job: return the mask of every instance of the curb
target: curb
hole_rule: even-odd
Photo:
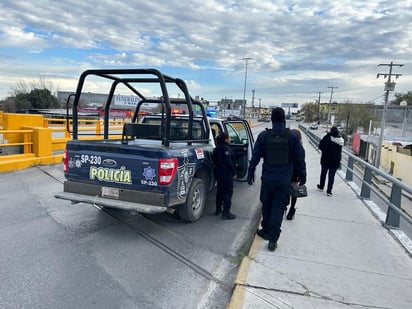
[[[251,263],[255,260],[258,253],[263,242],[261,238],[255,235],[250,249],[248,255],[243,258],[240,265],[235,281],[235,286],[229,303],[226,308],[229,309],[238,309],[243,308],[244,301],[245,295],[245,287],[247,283],[247,279]]]

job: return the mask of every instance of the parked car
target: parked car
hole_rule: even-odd
[[[256,121],[261,122],[270,122],[270,118],[268,117],[263,117],[265,118],[260,118]]]
[[[314,122],[310,125],[310,129],[315,130],[317,130],[319,126],[318,122]]]

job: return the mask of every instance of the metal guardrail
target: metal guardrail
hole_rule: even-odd
[[[33,130],[28,129],[18,130],[1,130],[0,128],[0,136],[2,137],[0,140],[0,149],[2,149],[8,147],[12,147],[21,146],[23,154],[27,154],[32,152],[32,145],[33,147],[32,136]],[[13,142],[15,143],[4,142],[6,141],[3,136],[9,134],[19,134],[23,136],[22,141],[23,142]]]
[[[73,122],[71,119],[59,118],[44,118],[44,127],[50,128],[54,132],[63,132],[65,138],[70,139],[72,134],[68,131],[67,132],[67,127],[71,128]],[[78,119],[78,130],[81,132],[87,132],[83,135],[93,135],[97,136],[99,135],[103,135],[102,128],[102,119]],[[122,132],[123,126],[128,121],[122,120],[109,120],[109,126],[111,131],[117,131]]]
[[[37,128],[26,128],[9,130],[5,130],[0,127],[0,172],[8,171],[25,168],[37,164],[52,164],[61,161],[62,153],[66,146],[66,142],[71,139],[71,135],[66,128],[67,121],[71,125],[71,120],[52,118],[43,118],[43,127]],[[79,120],[81,126],[77,129],[81,132],[79,139],[103,139],[101,120],[90,119]],[[114,133],[109,136],[109,139],[120,139],[124,121],[118,120],[109,120],[110,128]],[[37,130],[45,130],[46,128],[51,130],[51,136],[42,138],[35,134]],[[8,137],[12,137],[11,141]]]
[[[346,169],[346,173],[345,178],[347,182],[353,181],[353,176],[360,180],[362,184],[359,196],[362,199],[369,200],[371,196],[371,191],[373,191],[388,207],[385,220],[385,225],[389,228],[400,228],[400,217],[401,217],[412,226],[412,217],[402,208],[401,201],[402,194],[407,194],[412,196],[412,187],[403,183],[394,177],[363,160],[344,148],[342,149],[343,159],[341,163],[342,167]],[[373,178],[380,177],[392,184],[390,196],[383,194],[379,188],[373,183]],[[301,125],[298,128],[308,136],[311,144],[317,149],[321,138],[312,131]],[[358,169],[353,168],[356,165]]]

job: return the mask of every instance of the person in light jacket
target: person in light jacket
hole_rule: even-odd
[[[340,135],[337,127],[332,127],[328,133],[323,137],[319,144],[318,148],[322,151],[321,158],[321,168],[320,181],[317,187],[319,190],[323,191],[325,185],[326,179],[327,174],[328,178],[327,191],[326,189],[327,196],[332,196],[332,191],[334,183],[334,179],[337,169],[340,168],[341,157],[342,147],[344,144],[344,140]]]

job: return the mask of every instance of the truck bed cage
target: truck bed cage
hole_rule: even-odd
[[[122,144],[127,144],[128,141],[137,138],[137,139],[141,138],[152,139],[160,139],[161,137],[160,131],[160,127],[156,125],[151,124],[133,123],[127,123],[123,126],[122,139]]]
[[[139,98],[132,120],[132,124],[136,124],[140,109],[143,103],[159,103],[162,107],[162,122],[158,133],[152,130],[157,130],[151,127],[151,131],[145,131],[143,127],[125,126],[123,133],[122,143],[124,139],[133,136],[129,133],[137,133],[136,137],[144,131],[147,134],[153,134],[153,138],[158,136],[164,146],[169,147],[171,139],[170,126],[172,110],[172,104],[186,104],[188,112],[188,129],[189,135],[186,141],[190,144],[195,139],[192,132],[193,127],[194,105],[200,109],[202,115],[202,119],[207,134],[210,130],[205,109],[202,103],[193,99],[189,94],[186,84],[182,79],[171,77],[162,73],[156,69],[91,69],[83,72],[79,79],[73,103],[72,110],[73,129],[72,133],[73,139],[78,139],[78,107],[84,84],[87,78],[91,76],[96,76],[112,82],[106,103],[104,109],[104,131],[103,135],[104,139],[108,139],[109,133],[109,112],[111,103],[117,86],[123,85]],[[161,97],[157,99],[147,98],[134,86],[140,83],[158,83],[161,91]],[[169,96],[167,84],[174,84],[184,93],[184,98],[179,100],[173,100]],[[197,141],[208,142],[208,135],[206,134],[205,139]],[[67,101],[67,110],[69,110],[69,105],[70,95]]]

